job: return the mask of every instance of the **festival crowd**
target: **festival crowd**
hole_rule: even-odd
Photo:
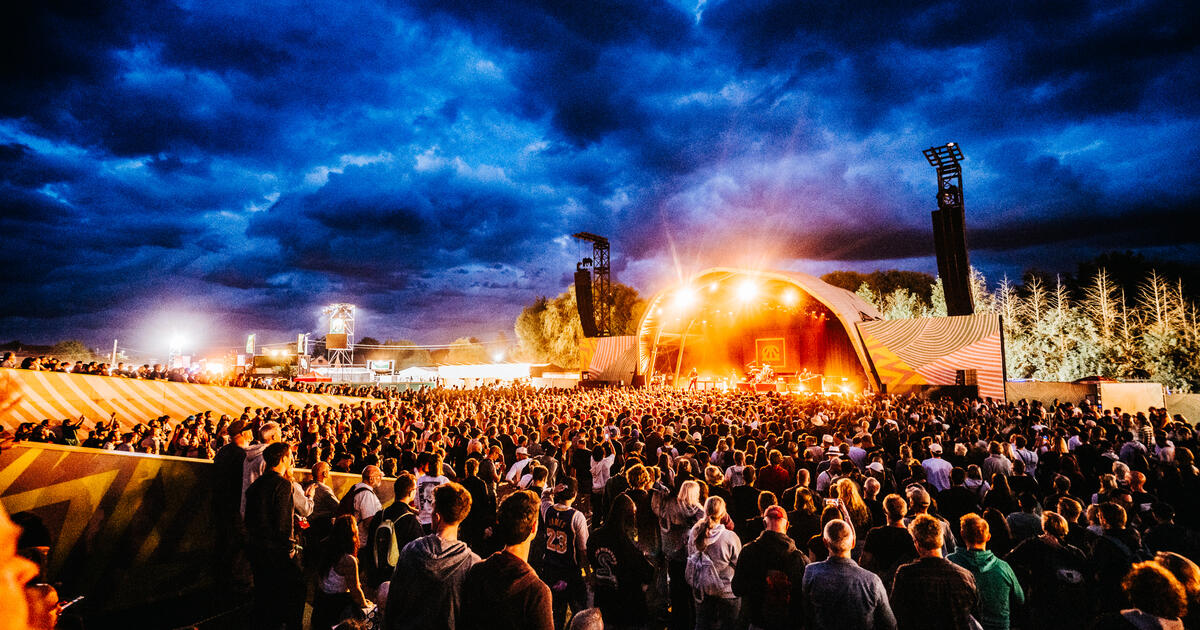
[[[367,396],[379,391],[377,386],[340,383],[325,383],[303,382],[280,378],[265,378],[242,372],[231,374],[179,367],[171,368],[159,363],[138,365],[118,361],[115,365],[108,362],[60,360],[52,356],[27,356],[19,361],[14,352],[5,352],[0,359],[0,368],[13,368],[25,370],[81,374],[174,382],[292,391],[307,393],[358,396]]]
[[[248,409],[237,418],[200,413],[178,424],[162,418],[115,440],[116,421],[102,422],[85,438],[82,423],[38,436],[89,446],[213,458],[215,569],[231,593],[253,592],[253,627],[344,627],[512,629],[669,628],[673,630],[823,628],[1200,628],[1200,570],[1196,564],[1200,519],[1200,473],[1195,464],[1197,435],[1187,420],[1160,409],[1127,412],[1084,405],[870,396],[783,395],[653,389],[545,390],[513,389],[393,391],[379,400],[334,408]],[[339,498],[328,484],[331,470],[361,475],[361,481]],[[293,467],[311,468],[311,480],[293,481]],[[384,478],[393,478],[390,504],[381,497]]]

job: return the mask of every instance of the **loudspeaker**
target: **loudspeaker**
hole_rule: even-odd
[[[593,304],[591,273],[587,269],[575,271],[574,280],[577,303],[577,308],[584,337],[594,337],[598,336]]]
[[[345,333],[328,333],[325,339],[327,350],[341,350],[349,348],[347,336]]]

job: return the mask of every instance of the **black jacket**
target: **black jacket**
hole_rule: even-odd
[[[268,470],[252,483],[246,492],[246,504],[245,523],[250,547],[272,554],[290,555],[293,545],[293,516],[294,506],[291,482],[273,470]]]
[[[769,630],[781,630],[787,628],[799,628],[804,617],[802,613],[802,585],[806,562],[805,556],[786,535],[769,530],[763,532],[744,547],[738,561],[731,586],[734,593],[743,598],[743,604],[752,625]]]

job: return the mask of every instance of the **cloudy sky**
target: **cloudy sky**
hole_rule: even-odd
[[[1017,276],[1027,267],[1064,271],[1103,250],[1136,249],[1157,258],[1200,261],[1194,210],[1200,195],[1199,2],[877,2],[552,0],[295,3],[196,1],[142,3],[94,2],[11,2],[0,11],[0,237],[3,253],[0,341],[52,342],[69,336],[159,353],[173,330],[197,345],[235,344],[251,331],[270,341],[318,330],[321,305],[340,300],[360,305],[359,334],[435,343],[508,329],[523,304],[565,290],[582,249],[568,234],[585,229],[612,238],[615,278],[649,294],[703,267],[732,264],[808,271],[935,268],[930,222],[935,179],[920,150],[952,140],[963,146],[971,262],[991,276]]]

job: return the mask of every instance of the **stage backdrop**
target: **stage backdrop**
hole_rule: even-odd
[[[51,582],[62,582],[65,595],[87,594],[87,610],[96,615],[135,609],[156,602],[169,601],[208,587],[212,581],[211,463],[201,460],[28,443],[21,443],[0,453],[0,502],[10,514],[27,511],[38,517],[50,532],[52,543],[48,574]],[[332,474],[330,485],[340,497],[361,478],[355,475]],[[393,500],[392,480],[387,478],[378,493],[386,506]],[[296,481],[310,479],[308,471],[296,470]]]
[[[957,370],[974,370],[980,396],[1003,400],[1005,393],[1000,318],[993,314],[977,314],[968,316],[867,321],[856,324],[875,371],[889,393],[902,393],[915,390],[926,385],[955,385]]]
[[[0,413],[0,425],[12,430],[22,422],[50,419],[54,425],[67,418],[74,420],[83,415],[88,421],[84,426],[89,427],[97,420],[107,420],[114,411],[121,425],[128,428],[139,422],[166,415],[177,421],[195,413],[210,410],[217,414],[239,415],[247,407],[285,408],[290,405],[301,407],[307,404],[326,406],[381,402],[374,399],[207,385],[15,369],[2,369],[0,375],[5,387],[19,392],[20,401]]]
[[[637,337],[632,335],[596,338],[581,338],[580,343],[580,364],[588,374],[590,379],[630,384],[637,362]]]

